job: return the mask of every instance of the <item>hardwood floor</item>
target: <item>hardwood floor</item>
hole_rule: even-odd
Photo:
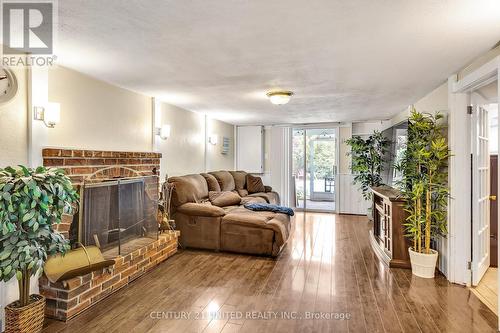
[[[293,238],[277,259],[234,254],[189,250],[184,250],[129,286],[119,291],[66,324],[51,320],[47,321],[44,332],[225,332],[462,332],[496,332],[497,318],[468,288],[448,283],[443,276],[430,280],[413,277],[410,270],[389,269],[380,262],[372,252],[368,238],[369,221],[364,217],[298,213],[295,218],[295,230]],[[316,319],[304,319],[308,315],[316,315]]]
[[[499,312],[498,311],[498,268],[494,267],[489,267],[485,274],[478,285],[478,286],[471,288],[471,291],[485,304],[495,313]]]

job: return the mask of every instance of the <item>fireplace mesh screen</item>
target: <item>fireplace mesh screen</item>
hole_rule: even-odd
[[[84,185],[83,206],[83,216],[80,234],[80,240],[85,245],[96,245],[100,247],[106,257],[113,257],[119,255],[125,255],[157,239],[158,235],[158,230],[156,217],[157,211],[157,190],[150,190],[159,183],[156,176],[146,177],[106,181],[99,183]]]

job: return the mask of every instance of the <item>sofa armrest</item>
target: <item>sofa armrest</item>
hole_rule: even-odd
[[[177,211],[184,214],[194,216],[220,217],[225,215],[225,211],[222,208],[215,206],[205,204],[193,203],[186,203],[178,207],[177,206]]]
[[[266,194],[268,192],[272,192],[272,187],[270,186],[265,185],[264,187],[265,189]]]

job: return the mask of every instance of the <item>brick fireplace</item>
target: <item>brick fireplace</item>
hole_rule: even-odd
[[[126,152],[47,148],[42,151],[44,166],[62,168],[71,179],[75,187],[81,194],[80,213],[73,215],[64,215],[61,223],[54,227],[73,243],[81,242],[87,245],[102,245],[97,236],[84,238],[82,234],[82,223],[88,224],[98,219],[102,225],[106,225],[108,220],[107,215],[112,216],[109,225],[113,224],[115,205],[104,206],[110,214],[99,214],[89,215],[89,195],[103,188],[105,193],[124,193],[119,189],[113,188],[114,184],[128,183],[130,188],[140,188],[139,196],[141,204],[133,205],[136,197],[129,198],[126,208],[129,215],[131,207],[146,212],[138,218],[142,222],[147,214],[149,229],[154,231],[155,238],[151,238],[146,242],[140,238],[127,241],[124,252],[120,252],[125,246],[108,249],[101,247],[106,258],[115,260],[115,264],[110,267],[68,280],[55,283],[49,282],[46,277],[42,277],[39,282],[41,294],[47,298],[46,315],[50,317],[65,321],[80,313],[105,297],[115,292],[177,252],[178,232],[169,232],[157,235],[156,212],[156,205],[159,195],[159,174],[161,154],[149,152]],[[144,204],[144,197],[148,198],[149,204]],[[102,204],[97,197],[98,206],[102,209]],[[121,235],[122,229],[119,225],[117,230]],[[128,233],[129,238],[135,235]],[[141,224],[142,229],[147,229]]]
[[[129,152],[107,151],[68,149],[46,148],[42,150],[43,166],[62,168],[70,178],[77,189],[83,184],[84,180],[92,176],[95,180],[117,177],[129,177],[134,175],[134,171],[146,176],[151,175],[159,175],[160,165],[161,153],[145,152]],[[64,215],[60,224],[55,228],[66,237],[70,239],[69,234],[70,228],[73,222],[73,215]]]

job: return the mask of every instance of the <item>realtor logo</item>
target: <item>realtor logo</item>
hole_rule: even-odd
[[[53,14],[54,7],[52,2],[18,2],[2,1],[3,54],[29,54],[48,55],[53,53]]]

